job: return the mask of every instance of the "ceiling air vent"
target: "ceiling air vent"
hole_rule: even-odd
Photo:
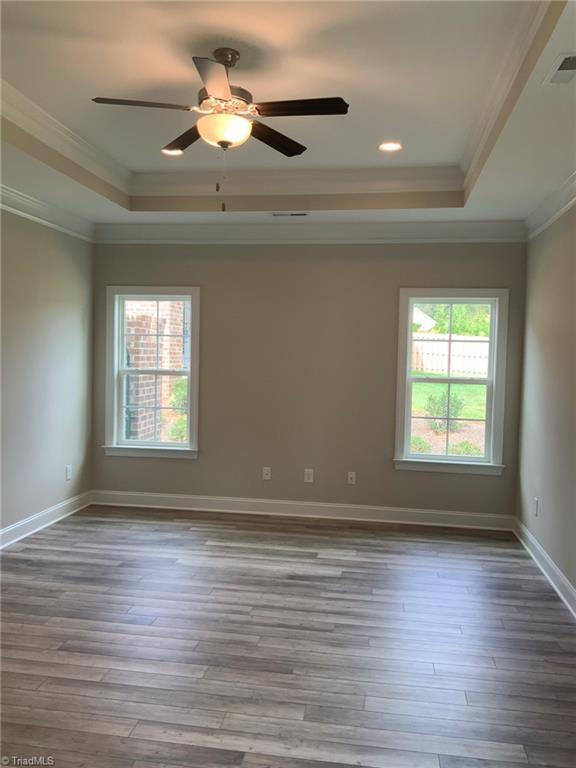
[[[556,62],[556,65],[552,74],[549,79],[549,82],[556,84],[565,84],[571,82],[576,76],[576,54],[562,56],[560,60]]]

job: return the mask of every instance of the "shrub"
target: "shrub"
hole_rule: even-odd
[[[449,392],[448,387],[444,387],[439,395],[429,395],[425,411],[427,416],[431,417],[428,421],[429,426],[435,434],[443,434],[446,430],[446,421],[449,410],[451,419],[457,419],[461,413],[464,403],[462,399],[453,392],[449,400]],[[456,425],[453,425],[452,430],[457,429]]]
[[[483,453],[481,449],[477,446],[467,440],[464,440],[450,447],[450,454],[458,456],[481,456]]]
[[[187,388],[187,381],[184,379],[177,379],[174,384],[170,405],[174,408],[182,409],[186,408],[188,395]],[[183,414],[174,419],[169,431],[170,439],[175,442],[182,442],[187,440],[187,416]]]
[[[424,454],[431,453],[432,448],[429,442],[419,436],[413,436],[411,439],[411,453]]]
[[[174,408],[185,408],[187,401],[187,383],[186,379],[177,379],[174,384],[172,397],[170,405]]]
[[[170,428],[170,440],[177,442],[187,441],[187,421],[186,416],[182,415],[177,417],[171,425]]]

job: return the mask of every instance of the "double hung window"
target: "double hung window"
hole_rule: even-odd
[[[197,453],[198,354],[199,324],[199,288],[133,288],[109,287],[108,292],[108,342],[107,423],[106,452],[124,455],[166,455],[190,456]]]
[[[423,468],[450,471],[482,471],[493,473],[501,471],[506,350],[507,290],[428,290],[402,289],[400,304],[400,326],[396,463],[398,468]]]

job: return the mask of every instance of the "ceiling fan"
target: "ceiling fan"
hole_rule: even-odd
[[[242,145],[251,136],[286,156],[295,156],[304,152],[306,147],[285,135],[256,120],[257,117],[271,117],[346,114],[349,106],[341,97],[259,102],[254,102],[251,93],[244,88],[229,84],[228,72],[237,62],[240,57],[239,52],[232,48],[218,48],[213,53],[214,59],[203,57],[192,57],[204,86],[198,93],[198,106],[192,106],[157,102],[97,97],[92,100],[97,103],[179,110],[198,113],[200,117],[195,125],[176,138],[161,150],[166,155],[182,155],[184,150],[201,138],[208,143],[224,150]]]

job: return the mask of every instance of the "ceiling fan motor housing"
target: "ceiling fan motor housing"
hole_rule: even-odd
[[[230,90],[234,99],[243,102],[243,106],[247,104],[251,104],[253,99],[252,94],[247,90],[239,86],[230,85]],[[202,88],[198,93],[198,103],[200,107],[204,101],[212,98],[208,93],[207,88]]]

